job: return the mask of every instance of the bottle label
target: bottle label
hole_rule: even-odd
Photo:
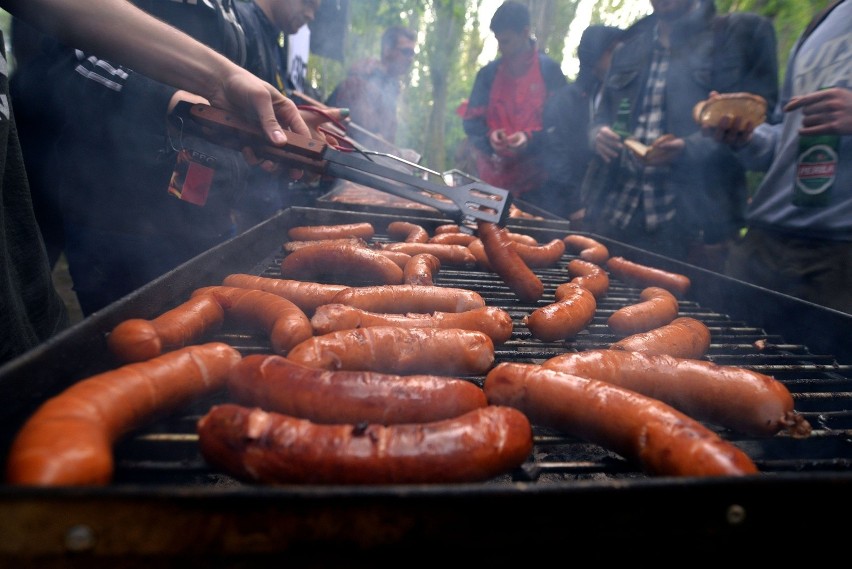
[[[796,185],[798,191],[810,196],[818,195],[828,190],[834,182],[838,157],[836,150],[828,145],[821,144],[810,147],[800,154],[797,163]]]

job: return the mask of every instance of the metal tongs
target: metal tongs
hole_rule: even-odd
[[[369,158],[369,153],[349,152],[336,149],[325,143],[291,132],[287,132],[288,143],[280,148],[269,144],[261,128],[244,120],[227,111],[204,104],[193,104],[185,101],[178,104],[169,116],[172,124],[183,132],[200,134],[212,142],[238,150],[249,146],[259,158],[280,162],[287,166],[346,180],[433,207],[464,226],[470,226],[482,221],[503,225],[509,213],[511,197],[508,191],[479,181],[453,186],[434,182],[376,162]],[[385,155],[409,166],[417,166],[392,155]]]

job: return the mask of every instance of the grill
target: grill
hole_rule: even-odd
[[[706,559],[760,538],[790,536],[813,542],[844,529],[831,520],[849,511],[852,482],[852,377],[851,316],[804,302],[594,235],[616,255],[690,276],[693,290],[680,304],[680,314],[702,320],[712,331],[712,344],[706,358],[719,364],[745,367],[776,377],[792,392],[796,407],[815,428],[809,439],[799,440],[783,434],[762,440],[718,430],[753,458],[762,474],[754,477],[700,479],[645,476],[636,466],[596,445],[536,427],[534,453],[521,468],[484,483],[448,485],[262,487],[241,484],[207,466],[198,452],[194,423],[212,404],[225,400],[221,394],[200,402],[135,434],[115,447],[116,471],[112,485],[95,488],[0,488],[0,561],[32,561],[41,567],[74,563],[89,567],[121,560],[124,566],[151,562],[184,564],[189,557],[237,566],[258,560],[295,561],[318,566],[361,566],[412,558],[429,558],[448,547],[475,548],[483,562],[533,557],[543,549],[598,546],[612,557],[612,545],[640,546],[654,539],[678,540]],[[0,369],[0,395],[8,408],[0,419],[4,458],[17,428],[40,403],[77,380],[115,366],[105,347],[105,334],[126,317],[153,317],[185,300],[195,288],[219,282],[236,271],[278,278],[287,228],[296,225],[372,222],[378,232],[373,241],[390,240],[382,231],[390,221],[409,220],[431,230],[447,221],[422,214],[381,213],[295,206],[264,223],[190,261]],[[535,270],[545,284],[545,296],[534,305],[519,302],[496,274],[442,266],[435,284],[477,290],[489,305],[506,309],[516,322],[512,339],[496,348],[496,361],[539,362],[564,352],[606,347],[615,340],[605,322],[615,309],[638,301],[641,289],[613,279],[590,327],[571,341],[548,343],[532,339],[521,319],[535,308],[553,301],[554,288],[568,279],[564,266],[574,253],[567,253],[557,267]],[[565,221],[512,219],[507,227],[546,242],[570,232]],[[230,343],[244,354],[269,352],[268,338],[252,331],[228,328],[212,338]],[[480,386],[484,377],[468,377]]]

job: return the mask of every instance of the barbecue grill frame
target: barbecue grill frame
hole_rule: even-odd
[[[569,484],[507,483],[357,487],[346,486],[216,487],[121,485],[87,488],[25,488],[0,486],[0,560],[43,567],[76,565],[91,567],[118,561],[130,567],[134,557],[143,566],[204,558],[238,566],[246,560],[298,561],[320,566],[374,566],[416,553],[420,560],[446,548],[472,549],[482,561],[506,562],[516,554],[520,559],[554,547],[605,547],[611,557],[613,544],[629,549],[662,538],[689,547],[703,559],[793,531],[796,540],[819,541],[846,528],[827,521],[846,514],[852,505],[852,467],[839,463],[837,472],[765,473],[755,477],[691,478],[660,477],[576,481]],[[217,282],[233,272],[260,273],[259,263],[284,242],[287,227],[297,225],[408,220],[429,227],[447,223],[446,219],[391,213],[357,212],[295,206],[198,257],[86,319],[0,369],[0,396],[8,407],[0,420],[3,460],[18,426],[40,403],[81,378],[116,365],[106,347],[106,333],[129,317],[154,317],[187,297],[195,288]],[[693,281],[689,298],[754,325],[846,362],[852,360],[852,349],[842,334],[852,329],[851,316],[591,234],[609,248],[611,254],[687,275]],[[571,231],[567,221],[512,219],[506,225],[512,230],[548,238]]]

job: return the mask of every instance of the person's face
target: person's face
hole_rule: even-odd
[[[696,0],[651,0],[651,4],[655,15],[664,20],[670,20],[678,18],[691,10],[696,4]]]
[[[271,0],[268,5],[271,13],[268,15],[275,26],[286,34],[295,34],[303,25],[308,24],[314,20],[316,12],[320,8],[321,0]]]
[[[528,47],[530,35],[529,28],[525,28],[521,32],[506,30],[494,34],[498,44],[498,49],[503,56],[509,57],[519,53]]]
[[[388,74],[396,76],[403,76],[409,72],[415,55],[415,42],[403,36],[397,38],[397,43],[395,47],[390,49],[385,55],[385,63]]]

